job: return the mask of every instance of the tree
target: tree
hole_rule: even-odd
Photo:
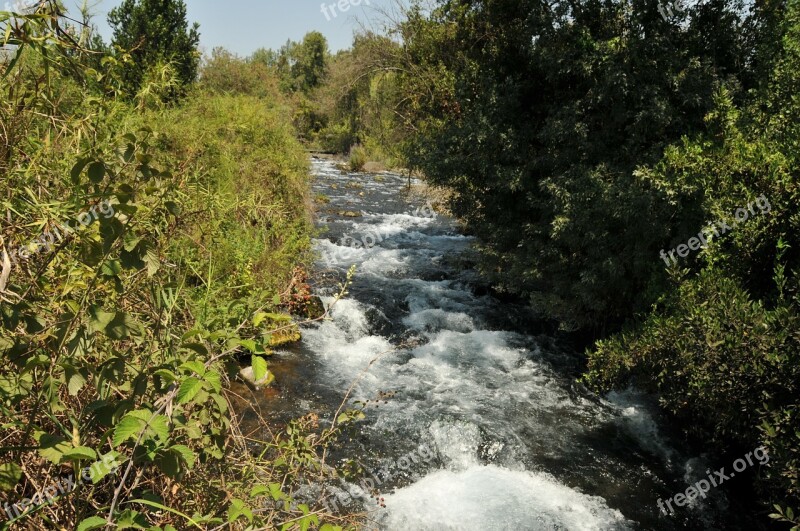
[[[134,64],[123,72],[123,84],[130,97],[134,95],[140,90],[149,71],[170,62],[176,73],[180,89],[169,95],[173,99],[188,85],[196,80],[200,58],[197,48],[199,41],[199,25],[195,22],[190,29],[187,20],[187,9],[184,0],[124,0],[121,5],[110,12],[108,19],[113,31],[112,45],[130,53]]]
[[[306,93],[320,85],[325,75],[328,55],[328,48],[327,41],[321,33],[315,31],[305,35],[302,43],[291,48],[294,61],[291,68],[292,75],[296,89]]]

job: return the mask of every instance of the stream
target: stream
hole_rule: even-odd
[[[527,308],[493,298],[474,270],[473,239],[460,233],[457,222],[433,211],[424,201],[406,195],[407,178],[393,173],[351,174],[340,171],[333,160],[313,159],[314,192],[324,203],[318,205],[317,274],[316,291],[328,306],[351,265],[358,267],[347,297],[334,304],[328,321],[307,327],[300,347],[277,354],[270,367],[276,372],[279,395],[270,406],[288,418],[311,410],[330,420],[354,381],[349,403],[366,402],[366,418],[356,424],[346,442],[330,459],[355,459],[366,472],[362,480],[332,488],[331,506],[367,511],[373,528],[389,530],[498,530],[758,529],[746,515],[753,512],[719,488],[666,517],[656,505],[705,477],[710,461],[681,447],[647,397],[628,391],[597,398],[576,381],[581,369],[580,356],[542,333]],[[370,497],[376,491],[382,502]]]

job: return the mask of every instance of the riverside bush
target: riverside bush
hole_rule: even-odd
[[[4,221],[0,233],[0,298],[0,422],[4,434],[0,460],[0,502],[28,499],[61,476],[110,459],[122,464],[115,475],[100,465],[77,493],[31,509],[3,527],[98,529],[108,526],[156,530],[262,527],[288,529],[320,525],[325,513],[314,510],[314,492],[299,500],[295,490],[334,473],[318,455],[335,435],[337,425],[323,430],[314,415],[298,420],[284,430],[261,425],[259,434],[242,434],[236,412],[232,410],[229,383],[239,370],[238,357],[250,357],[256,380],[268,375],[267,355],[276,323],[287,322],[278,312],[293,283],[295,267],[307,256],[310,230],[304,157],[281,110],[256,98],[195,93],[182,107],[150,110],[146,99],[133,106],[118,97],[118,71],[125,67],[125,57],[105,56],[103,72],[92,70],[86,51],[68,37],[58,2],[42,2],[35,13],[11,19],[0,13],[5,45],[18,47],[2,70],[0,106],[4,134],[0,152],[0,201]],[[54,248],[11,263],[4,251],[28,244],[51,229],[100,204],[112,205],[114,215],[102,216],[64,236]]]

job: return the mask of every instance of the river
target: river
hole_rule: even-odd
[[[721,487],[670,516],[661,514],[656,501],[669,498],[705,476],[710,464],[680,446],[647,398],[630,391],[597,398],[577,382],[581,357],[540,332],[526,308],[491,297],[470,265],[474,262],[473,239],[460,233],[457,223],[405,195],[406,177],[394,174],[349,174],[339,171],[332,160],[313,159],[314,191],[331,202],[319,205],[318,274],[317,291],[327,305],[348,268],[355,263],[357,271],[348,297],[335,304],[328,321],[305,329],[301,348],[278,354],[277,370],[283,397],[277,406],[286,414],[312,410],[330,418],[351,384],[356,381],[350,402],[386,399],[368,404],[366,415],[333,459],[356,459],[368,473],[364,488],[377,487],[385,507],[359,492],[355,484],[343,484],[331,503],[368,510],[373,528],[391,530],[496,530],[755,529],[738,502],[733,504]]]

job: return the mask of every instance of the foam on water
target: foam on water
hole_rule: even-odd
[[[476,295],[457,279],[466,277],[444,266],[445,260],[467,252],[473,239],[457,233],[451,221],[419,215],[387,190],[399,191],[406,179],[388,173],[381,182],[365,179],[362,197],[350,197],[336,208],[364,211],[363,218],[336,219],[329,225],[336,230],[316,243],[322,266],[343,272],[354,263],[358,269],[350,298],[336,302],[329,320],[304,332],[304,343],[315,355],[327,383],[345,392],[357,378],[353,399],[368,400],[385,391],[394,391],[394,398],[369,415],[360,432],[364,445],[382,449],[381,458],[390,460],[422,443],[436,449],[436,460],[405,474],[383,494],[388,509],[370,514],[385,530],[561,530],[635,529],[638,519],[663,528],[655,503],[659,493],[670,492],[656,470],[662,461],[668,469],[681,460],[659,429],[657,420],[641,396],[631,392],[611,394],[602,401],[576,386],[573,377],[555,370],[535,338],[515,331],[493,329],[487,325],[504,308],[490,297]],[[316,173],[326,182],[338,182],[337,192],[355,177],[340,175],[329,162],[315,162]],[[356,248],[346,244],[358,240],[371,243]],[[336,197],[321,185],[317,191]],[[622,516],[625,511],[633,512],[637,518]],[[397,337],[414,340],[409,343],[398,342]]]
[[[384,529],[424,531],[459,530],[493,531],[498,530],[554,530],[587,531],[629,529],[626,519],[619,511],[608,508],[602,498],[585,495],[562,484],[547,474],[527,471],[513,471],[493,465],[475,465],[461,471],[440,470],[386,497],[387,510],[379,522]]]

